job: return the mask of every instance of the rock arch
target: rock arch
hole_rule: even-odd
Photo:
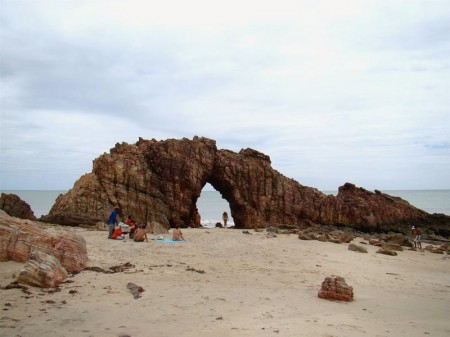
[[[92,172],[82,176],[66,194],[59,196],[49,214],[41,220],[67,225],[90,224],[106,220],[114,204],[120,206],[124,216],[131,214],[140,222],[156,222],[168,228],[177,225],[187,226],[193,217],[197,201],[205,184],[209,183],[228,201],[235,226],[239,228],[249,228],[273,226],[282,227],[301,227],[319,224],[355,227],[362,230],[392,230],[408,232],[411,223],[422,223],[442,233],[448,232],[450,222],[447,216],[436,217],[416,208],[399,198],[395,198],[379,192],[370,192],[350,184],[340,187],[337,197],[324,194],[314,188],[304,186],[292,179],[286,177],[271,167],[270,157],[253,149],[243,149],[239,152],[217,149],[215,140],[195,137],[191,139],[145,140],[140,138],[136,144],[118,143],[113,149],[94,160]]]

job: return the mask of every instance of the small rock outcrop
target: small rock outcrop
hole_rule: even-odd
[[[381,254],[392,256],[397,256],[397,253],[395,251],[384,248],[379,248],[381,249],[378,249],[376,253]]]
[[[145,291],[143,287],[139,286],[132,282],[129,282],[127,285],[127,287],[130,291],[135,299],[137,299],[141,297],[141,293]]]
[[[56,234],[50,233],[42,223],[19,219],[10,216],[3,211],[0,211],[0,261],[7,261],[26,262],[33,251],[39,251],[46,253],[55,257],[67,271],[73,272],[82,270],[86,265],[88,257],[87,252],[86,242],[82,236],[75,233],[65,231],[61,231]]]
[[[367,249],[365,247],[359,246],[355,244],[351,243],[348,247],[348,250],[357,252],[362,253],[368,253]]]
[[[18,196],[15,194],[10,194],[2,193],[0,197],[0,209],[4,211],[11,216],[17,217],[22,219],[37,220],[29,204],[24,201]]]
[[[353,301],[353,287],[347,285],[345,279],[339,276],[330,276],[325,278],[325,279],[322,283],[321,288],[318,293],[318,297],[321,298],[334,301],[345,301],[349,302]]]
[[[386,243],[381,246],[385,249],[393,251],[403,251],[403,249],[401,245],[389,243]]]
[[[371,192],[347,183],[340,187],[337,196],[327,195],[314,188],[305,186],[294,180],[286,177],[271,167],[270,157],[253,149],[243,149],[237,153],[232,151],[217,149],[215,140],[195,137],[191,139],[145,140],[141,138],[134,144],[117,144],[113,149],[94,160],[92,172],[82,176],[66,194],[59,196],[48,215],[40,219],[47,222],[69,225],[88,225],[95,226],[97,222],[106,220],[114,205],[119,205],[124,216],[131,214],[141,223],[157,223],[166,228],[177,226],[187,227],[194,220],[197,201],[205,184],[210,183],[229,204],[235,227],[244,229],[265,228],[271,226],[281,228],[306,228],[318,224],[352,228],[367,232],[385,232],[392,231],[408,234],[412,225],[420,224],[421,228],[427,228],[442,236],[450,235],[450,217],[430,214],[416,208],[400,198],[390,196],[379,191]]]
[[[69,276],[66,270],[54,256],[35,250],[30,255],[25,267],[21,271],[18,277],[17,282],[43,288],[53,288],[57,286]]]

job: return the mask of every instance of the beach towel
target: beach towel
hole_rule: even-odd
[[[177,242],[179,243],[186,242],[186,240],[179,241],[170,239],[168,238],[165,238],[161,239],[156,239],[155,241],[157,242],[172,243],[172,242],[177,243]]]

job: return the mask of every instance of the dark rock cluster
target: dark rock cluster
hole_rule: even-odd
[[[12,194],[2,193],[0,199],[0,209],[3,210],[11,216],[17,217],[19,218],[33,220],[37,220],[29,204],[24,201],[18,196],[16,194]]]

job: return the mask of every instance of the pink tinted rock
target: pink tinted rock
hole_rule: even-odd
[[[49,232],[44,224],[28,220],[24,220],[12,217],[0,210],[0,261],[7,261],[12,260],[18,262],[23,262],[27,261],[31,253],[36,250],[52,255],[58,259],[63,267],[70,272],[83,270],[86,265],[88,257],[87,252],[86,242],[81,235],[63,230],[55,234]]]
[[[47,288],[54,288],[68,277],[68,274],[65,268],[60,264],[59,260],[52,255],[35,250],[30,255],[29,259],[19,275],[17,281],[19,282],[38,287]]]

